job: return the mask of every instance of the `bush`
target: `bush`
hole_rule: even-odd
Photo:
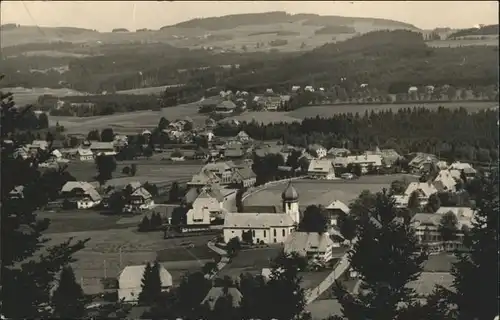
[[[128,175],[130,174],[130,168],[127,166],[126,166],[122,169],[122,173]]]
[[[150,219],[146,216],[144,216],[140,223],[138,227],[138,231],[142,232],[146,232],[151,230],[151,223]]]

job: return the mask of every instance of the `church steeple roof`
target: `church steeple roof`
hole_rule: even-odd
[[[290,181],[286,189],[283,191],[282,196],[282,200],[287,201],[297,201],[299,197],[299,195],[295,188],[293,186],[291,182],[292,181]]]

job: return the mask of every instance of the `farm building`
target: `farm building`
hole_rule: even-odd
[[[326,213],[328,216],[331,225],[336,226],[338,218],[343,215],[347,215],[351,212],[350,211],[349,207],[344,203],[338,200],[335,200],[327,206],[325,208]]]
[[[78,209],[86,209],[94,207],[98,205],[102,201],[102,197],[97,191],[91,184],[87,182],[77,181],[69,181],[61,188],[61,195],[67,203],[74,205]]]
[[[119,300],[123,300],[129,303],[137,303],[139,295],[142,290],[141,283],[142,285],[142,279],[146,265],[134,265],[132,266],[128,266],[124,268],[118,277],[118,285],[119,283],[118,296]],[[173,284],[171,275],[164,267],[160,265],[159,272],[163,291],[167,291]]]
[[[151,209],[154,205],[154,201],[152,195],[138,182],[132,182],[125,187],[126,189],[128,188],[131,192],[129,199],[129,203],[125,205],[124,210],[125,212],[129,212],[146,210]]]
[[[231,101],[223,101],[216,106],[215,111],[216,114],[230,114],[236,109],[236,105]]]

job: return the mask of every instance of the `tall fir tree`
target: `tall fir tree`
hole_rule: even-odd
[[[499,188],[498,172],[488,177],[481,178],[480,189],[476,198],[476,210],[472,224],[472,227],[466,235],[470,251],[466,253],[457,253],[458,260],[454,265],[451,272],[454,278],[453,285],[454,290],[449,293],[451,303],[458,307],[458,320],[466,319],[489,320],[498,315],[499,297],[498,289],[499,281],[498,265],[499,261]]]
[[[52,297],[52,306],[54,310],[54,316],[63,319],[78,319],[84,317],[85,307],[85,300],[82,288],[76,281],[74,272],[70,266],[66,266],[62,270],[57,288],[54,290]]]
[[[151,306],[158,302],[161,294],[162,286],[160,275],[160,266],[158,262],[151,264],[148,262],[144,270],[141,287],[142,289],[139,295],[138,300],[140,304],[147,305]]]
[[[38,166],[39,161],[36,157],[25,159],[16,156],[16,151],[21,145],[18,141],[18,130],[21,126],[24,115],[29,111],[29,107],[16,109],[12,94],[5,94],[0,91],[1,109],[1,145],[2,149],[1,184],[1,208],[2,258],[1,272],[2,276],[2,315],[8,318],[48,318],[52,316],[50,305],[50,291],[62,267],[74,261],[72,255],[84,247],[86,240],[73,243],[71,238],[57,246],[47,246],[42,234],[49,226],[48,219],[38,220],[35,211],[47,203],[49,196],[59,192],[59,185],[55,183],[54,177],[59,175],[60,171],[52,172],[48,175],[39,173]],[[22,185],[23,200],[14,199],[9,195],[12,190]]]
[[[397,211],[394,205],[394,199],[384,191],[377,195],[376,202],[372,208],[367,208],[371,217],[366,217],[358,220],[358,236],[352,248],[348,253],[351,268],[359,274],[361,283],[359,293],[355,295],[349,293],[341,283],[337,281],[334,292],[341,305],[344,318],[351,320],[358,319],[370,319],[374,320],[391,319],[401,319],[402,311],[401,306],[411,307],[417,303],[416,294],[414,290],[407,287],[408,283],[418,279],[427,256],[426,252],[420,252],[415,234],[411,227],[397,218]]]

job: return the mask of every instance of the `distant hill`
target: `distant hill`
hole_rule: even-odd
[[[491,67],[498,64],[498,47],[431,48],[427,46],[420,33],[404,30],[375,31],[340,42],[324,45],[313,50],[277,63],[263,63],[254,67],[250,65],[240,67],[240,73],[227,80],[227,86],[249,90],[262,90],[267,88],[288,89],[293,85],[305,86],[310,85],[329,87],[338,85],[348,88],[353,88],[365,83],[381,92],[400,93],[406,92],[409,86],[442,85],[446,84],[465,87],[471,84],[480,85],[497,84],[497,69]]]
[[[325,26],[332,26],[351,25],[357,23],[370,23],[376,26],[382,27],[418,30],[418,28],[410,24],[387,19],[347,17],[337,16],[322,16],[315,14],[297,14],[293,15],[280,11],[275,12],[228,15],[219,17],[215,17],[194,19],[176,24],[171,26],[166,26],[161,29],[166,29],[171,27],[188,28],[198,28],[208,30],[218,30],[231,29],[242,26],[251,25],[261,25],[281,23],[290,23],[304,21],[304,25]]]
[[[485,36],[498,35],[499,33],[499,27],[498,23],[493,25],[489,25],[478,28],[461,29],[448,35],[448,39],[451,39],[472,36]]]

